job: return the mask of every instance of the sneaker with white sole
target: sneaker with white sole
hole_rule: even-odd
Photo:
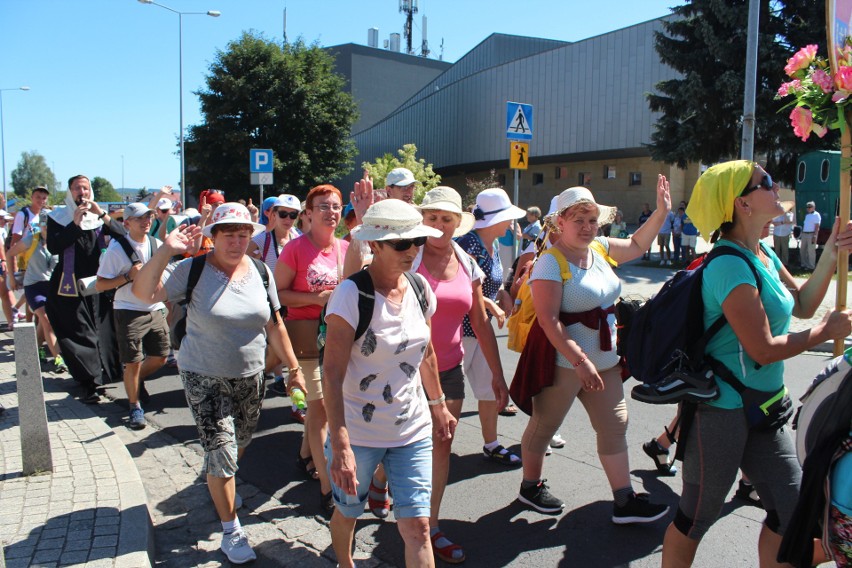
[[[240,528],[232,533],[223,535],[220,548],[227,556],[230,562],[237,564],[243,564],[257,559],[255,553],[249,544],[247,536],[242,528]]]
[[[546,479],[542,479],[535,485],[528,487],[521,487],[517,498],[520,502],[525,504],[542,513],[551,514],[556,514],[562,512],[564,505],[563,501],[557,498],[550,493],[548,487],[545,483]]]
[[[612,522],[617,524],[649,523],[659,519],[666,515],[669,510],[669,506],[661,504],[656,504],[650,503],[648,493],[642,493],[639,494],[633,493],[626,504],[621,507],[613,504],[613,511]]]
[[[662,447],[656,439],[652,439],[651,441],[644,443],[642,447],[644,452],[654,461],[657,471],[663,475],[675,475],[677,471],[677,467],[669,459],[670,455],[669,450]]]
[[[713,370],[706,368],[699,372],[693,372],[689,370],[675,370],[658,382],[653,384],[644,383],[634,387],[631,392],[631,397],[636,400],[651,404],[665,404],[683,401],[702,402],[712,401],[719,397],[719,390],[715,380]]]
[[[566,444],[564,438],[558,433],[554,434],[549,445],[552,448],[557,448],[555,449],[563,448]]]
[[[146,428],[146,423],[144,415],[144,412],[141,407],[135,407],[130,410],[128,426],[132,429],[136,430],[140,430]]]

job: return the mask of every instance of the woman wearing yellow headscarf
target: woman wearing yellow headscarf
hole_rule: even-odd
[[[771,219],[784,213],[775,183],[762,167],[750,161],[733,161],[712,166],[698,179],[686,212],[706,239],[717,229],[722,237],[715,246],[733,247],[745,256],[719,256],[704,269],[702,285],[705,330],[723,314],[729,322],[709,342],[705,352],[722,365],[713,366],[720,395],[715,401],[698,404],[689,431],[681,434],[680,444],[684,444],[683,491],[675,518],[665,534],[662,567],[679,567],[691,565],[701,538],[715,521],[740,468],[752,480],[767,513],[758,539],[759,566],[777,566],[776,558],[781,539],[797,501],[801,472],[792,442],[786,428],[788,397],[783,383],[784,361],[825,341],[846,337],[852,329],[850,311],[836,311],[807,331],[788,333],[791,316],[811,318],[824,296],[835,269],[838,250],[852,247],[852,231],[848,229],[840,234],[836,225],[812,277],[803,284],[795,281],[771,249],[760,242],[761,231]],[[762,403],[774,420],[758,420],[766,416],[756,408]]]

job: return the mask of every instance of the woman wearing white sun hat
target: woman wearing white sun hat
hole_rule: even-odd
[[[445,404],[430,336],[430,320],[436,309],[436,297],[420,276],[407,274],[427,237],[441,235],[438,230],[422,225],[422,217],[414,207],[393,198],[369,206],[360,225],[352,230],[353,238],[368,242],[374,258],[368,268],[338,285],[328,302],[326,312],[326,344],[336,348],[324,350],[323,386],[329,426],[329,441],[325,447],[336,508],[331,519],[332,543],[340,566],[352,567],[351,549],[356,519],[363,512],[374,470],[383,462],[394,497],[394,512],[405,547],[406,565],[434,566],[428,535],[432,470],[432,432],[444,440],[452,438],[456,422]],[[359,322],[359,289],[355,277],[373,284],[374,306],[368,328],[360,338],[355,338]]]
[[[225,203],[216,208],[211,222],[202,230],[195,226],[182,227],[170,233],[155,254],[139,271],[133,282],[132,292],[139,298],[150,303],[164,301],[178,302],[185,298],[190,271],[195,259],[189,258],[179,262],[161,285],[161,278],[172,256],[187,252],[202,233],[213,240],[213,251],[208,253],[187,307],[186,330],[178,357],[178,364],[189,407],[195,420],[204,454],[204,467],[211,496],[223,527],[221,547],[231,562],[241,564],[256,558],[237,517],[234,476],[238,468],[237,461],[250,442],[259,417],[264,393],[264,357],[268,332],[270,345],[291,370],[289,386],[304,389],[304,381],[288,335],[278,311],[280,306],[272,273],[266,266],[251,259],[246,253],[251,237],[264,229],[263,225],[252,222],[248,208],[238,203]],[[264,289],[260,268],[266,271],[268,286]]]
[[[504,234],[512,221],[524,217],[527,211],[513,205],[505,191],[499,188],[491,188],[480,192],[476,198],[476,206],[473,212],[475,218],[474,229],[456,240],[459,246],[477,261],[479,267],[483,272],[482,289],[489,317],[496,317],[501,329],[511,309],[512,301],[508,293],[501,288],[503,281],[503,272],[499,257],[499,247],[495,241]],[[478,407],[484,444],[483,453],[485,457],[505,465],[516,466],[521,464],[521,458],[500,445],[497,436],[497,414],[505,407],[498,404],[492,386],[492,373],[469,319],[466,315],[463,324],[464,372],[479,403]],[[518,412],[512,407],[513,412]]]

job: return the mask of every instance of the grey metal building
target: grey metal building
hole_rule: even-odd
[[[534,105],[534,136],[530,145],[530,168],[521,175],[521,204],[547,205],[551,196],[572,185],[582,184],[593,189],[601,202],[623,206],[628,221],[633,221],[644,201],[652,201],[657,172],[670,176],[675,199],[679,199],[697,178],[697,167],[684,171],[651,161],[645,145],[649,142],[656,116],[649,110],[645,94],[654,90],[654,84],[678,75],[660,61],[654,47],[654,32],[663,30],[660,18],[574,43],[493,33],[457,62],[430,79],[410,97],[378,120],[373,112],[352,131],[360,154],[356,159],[356,173],[339,183],[348,189],[360,174],[360,164],[411,143],[417,144],[418,155],[433,165],[448,186],[463,187],[466,178],[480,176],[495,168],[510,191],[512,173],[508,168],[509,144],[506,138],[506,101],[524,102]],[[360,70],[374,82],[383,74],[365,65]],[[354,87],[361,79],[353,67],[350,79]],[[400,54],[393,55],[423,63],[428,60]],[[425,79],[423,69],[415,74]]]

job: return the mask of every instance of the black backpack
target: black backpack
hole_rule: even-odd
[[[631,375],[646,384],[654,384],[667,377],[676,367],[699,373],[706,365],[704,350],[709,342],[728,322],[723,314],[705,331],[704,326],[704,306],[702,298],[702,280],[703,270],[712,260],[721,256],[732,255],[741,258],[751,270],[755,278],[759,295],[761,288],[761,280],[755,268],[743,252],[729,246],[716,246],[696,268],[679,271],[663,285],[659,292],[634,313],[626,340],[624,353]]]
[[[172,304],[172,309],[174,313],[170,330],[171,347],[179,350],[182,340],[186,334],[186,320],[188,313],[188,307],[191,301],[193,291],[199,280],[207,259],[207,255],[201,255],[192,258],[187,283],[185,299]],[[268,289],[270,282],[265,264],[256,258],[249,257],[260,274],[263,284],[264,290]],[[271,317],[275,319],[275,312],[272,304],[267,294]]]
[[[359,291],[358,300],[358,322],[355,332],[354,342],[360,339],[366,332],[371,321],[375,304],[375,291],[373,282],[368,271],[364,269],[357,272],[347,278],[355,283]],[[428,303],[423,282],[420,278],[408,272],[404,273],[415,294],[424,316],[428,308]],[[319,356],[318,356],[320,368],[322,367],[327,326],[325,322],[326,308],[324,307],[321,314],[317,341]]]

